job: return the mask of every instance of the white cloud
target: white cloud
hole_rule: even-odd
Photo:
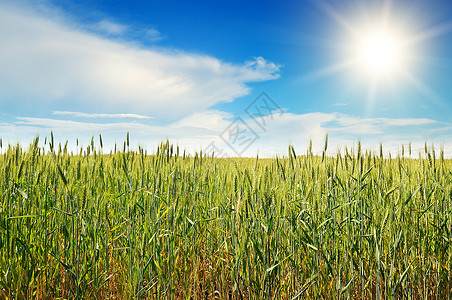
[[[124,114],[119,114],[91,113],[74,112],[68,111],[54,111],[53,110],[52,115],[62,115],[78,117],[89,118],[125,118],[146,119],[151,119],[152,117],[144,115],[136,114],[132,114],[128,113]]]
[[[144,48],[135,44],[110,40],[79,29],[80,26],[66,24],[22,7],[0,4],[0,39],[2,43],[0,50],[0,101],[12,105],[19,101],[26,106],[39,102],[41,107],[74,107],[74,103],[80,107],[91,107],[97,110],[108,107],[110,111],[126,113],[138,112],[173,120],[207,109],[218,103],[231,101],[236,98],[248,94],[250,90],[246,83],[269,80],[278,78],[279,66],[260,57],[242,65],[226,63],[210,56],[157,49]],[[123,28],[103,22],[104,29],[119,33]]]

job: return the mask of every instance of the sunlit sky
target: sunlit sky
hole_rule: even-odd
[[[208,152],[215,150],[217,156],[263,156],[284,155],[290,143],[297,151],[305,153],[311,138],[314,151],[319,151],[328,132],[330,154],[361,141],[366,149],[377,149],[381,141],[386,152],[399,153],[402,145],[412,144],[414,157],[423,148],[425,142],[452,157],[452,2],[447,0],[357,1],[116,1],[108,0],[72,1],[0,1],[0,136],[5,144],[19,142],[26,145],[37,135],[43,140],[52,130],[57,141],[66,141],[75,150],[76,138],[85,146],[102,134],[105,152],[123,143],[128,132],[133,147],[141,146],[152,152],[160,141],[167,138],[175,144],[193,151],[203,148]]]

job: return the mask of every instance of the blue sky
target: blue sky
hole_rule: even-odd
[[[367,149],[376,149],[381,141],[387,150],[396,154],[402,146],[411,142],[415,152],[424,147],[425,141],[452,156],[452,85],[449,80],[452,76],[452,2],[443,0],[423,1],[356,1],[173,1],[0,1],[0,136],[5,143],[27,143],[38,134],[43,138],[53,132],[58,141],[67,141],[74,150],[77,137],[84,146],[95,136],[102,134],[107,152],[117,142],[121,145],[128,131],[134,146],[140,145],[152,151],[161,140],[168,138],[175,143],[192,150],[207,149],[229,156],[245,156],[285,154],[289,142],[299,151],[304,153],[311,138],[316,151],[323,147],[323,139],[328,132],[331,152],[355,145],[359,139]],[[385,22],[387,34],[397,42],[397,66],[377,75],[366,69],[362,60],[357,63],[357,35],[363,40],[372,35]],[[373,56],[381,55],[380,51],[371,50]]]

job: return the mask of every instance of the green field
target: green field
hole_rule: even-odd
[[[452,161],[444,159],[443,151],[426,147],[422,153],[412,153],[409,146],[391,158],[356,147],[334,155],[313,156],[310,150],[288,148],[288,156],[278,158],[212,158],[199,153],[189,158],[184,151],[164,141],[152,154],[141,149],[129,151],[128,140],[114,153],[104,154],[97,140],[73,154],[62,145],[37,140],[31,145],[2,145],[4,154],[0,155],[0,298],[62,298],[103,299],[111,298],[190,299],[359,299],[363,298],[446,299],[451,297],[452,237]]]

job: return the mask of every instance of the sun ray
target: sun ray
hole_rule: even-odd
[[[418,34],[409,39],[403,40],[403,44],[407,45],[411,45],[443,35],[447,33],[452,32],[452,22],[448,22],[437,26],[433,27],[421,32]]]
[[[302,77],[302,81],[307,81],[327,78],[336,74],[342,72],[346,70],[350,70],[352,67],[357,65],[360,61],[361,60],[355,58],[347,61],[345,61],[332,65],[316,70],[313,71],[307,74]]]
[[[373,112],[375,107],[376,97],[378,86],[378,76],[373,76],[370,84],[367,98],[366,109],[366,115],[369,116],[370,116],[372,112]]]
[[[324,1],[318,1],[316,2],[323,11],[334,21],[339,25],[346,29],[349,32],[356,36],[360,34],[358,30],[348,22],[344,16],[342,15],[335,9],[329,5]]]
[[[390,0],[385,0],[383,4],[382,21],[384,27],[385,29],[387,25],[388,26],[392,9],[392,1]]]
[[[427,98],[431,101],[433,101],[438,105],[444,103],[444,99],[427,86],[421,82],[417,77],[403,69],[397,69],[398,73],[402,76],[407,80],[408,80],[410,84],[420,92]]]

